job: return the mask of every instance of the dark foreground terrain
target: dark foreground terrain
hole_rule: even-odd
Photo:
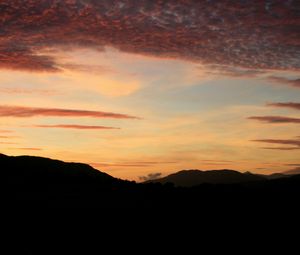
[[[1,194],[1,204],[13,208],[89,208],[154,208],[165,209],[169,208],[180,209],[193,209],[220,208],[224,209],[244,207],[255,208],[274,206],[282,209],[298,205],[300,190],[300,175],[284,176],[273,179],[248,173],[244,174],[235,171],[225,170],[218,172],[205,173],[192,171],[192,179],[198,178],[201,184],[195,186],[185,187],[168,182],[161,182],[139,184],[114,178],[85,164],[69,163],[45,158],[24,156],[16,157],[11,157],[0,154]],[[185,178],[182,182],[187,182],[187,175],[190,171],[183,171]],[[182,172],[176,175],[177,183]],[[200,176],[205,176],[204,182],[200,180]]]

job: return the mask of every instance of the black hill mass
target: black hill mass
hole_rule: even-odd
[[[140,183],[118,179],[95,169],[86,164],[76,163],[68,163],[41,157],[23,156],[13,157],[0,154],[1,184],[3,190],[2,195],[2,203],[13,208],[34,208],[38,207],[55,208],[171,208],[203,208],[209,205],[217,206],[234,205],[260,206],[265,204],[282,205],[295,205],[300,193],[300,175],[278,174],[268,176],[253,174],[248,172],[244,173],[231,170],[215,170],[211,171],[189,170],[182,171],[159,179]]]
[[[233,170],[224,169],[222,170],[212,170],[208,171],[194,170],[184,170],[167,176],[159,179],[148,181],[149,182],[158,182],[163,184],[168,183],[172,183],[177,186],[190,187],[195,186],[206,183],[215,184],[230,184],[246,182],[264,180],[268,177],[261,176],[250,173],[241,173],[237,171]]]

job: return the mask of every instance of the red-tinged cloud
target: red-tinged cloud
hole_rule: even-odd
[[[143,161],[139,161],[137,162],[126,162],[108,163],[90,163],[92,166],[97,167],[151,167],[157,165],[165,164],[169,164],[178,163],[173,161],[167,162],[169,161],[163,162]]]
[[[97,168],[98,167],[126,167],[149,167],[152,165],[144,164],[125,164],[119,163],[115,164],[105,163],[90,163],[91,166],[92,164],[92,166]]]
[[[253,120],[255,120],[267,123],[300,123],[300,119],[298,118],[294,118],[278,116],[251,116],[253,117],[248,117],[248,119]]]
[[[300,146],[299,148],[297,147],[262,147],[262,149],[275,150],[287,151],[300,150]]]
[[[119,129],[121,128],[109,127],[103,126],[99,126],[81,125],[75,125],[71,124],[73,125],[35,125],[32,127],[41,128],[52,128],[69,129],[73,129],[90,130],[110,130]]]
[[[20,150],[35,151],[40,151],[43,149],[39,148],[11,148],[10,149],[16,150]]]
[[[0,106],[0,117],[19,117],[23,118],[28,117],[38,117],[42,116],[51,117],[82,117],[103,118],[126,119],[138,119],[137,117],[124,114],[115,113],[98,111],[76,110],[69,109],[47,108],[30,107],[14,106]]]
[[[300,103],[290,102],[283,103],[277,102],[279,103],[268,103],[267,106],[282,108],[289,108],[293,109],[300,110]]]
[[[138,161],[134,161],[130,162],[126,162],[108,163],[94,163],[96,162],[90,163],[90,164],[96,167],[120,167],[118,166],[127,167],[145,167],[157,165],[168,164],[174,164],[178,162],[174,161]]]
[[[300,140],[290,139],[285,140],[277,139],[259,139],[255,140],[252,140],[252,142],[267,143],[275,144],[288,145],[292,145],[296,147],[263,147],[263,149],[276,150],[296,150],[300,149]]]
[[[269,77],[268,78],[269,81],[283,85],[287,85],[293,87],[300,88],[300,78],[296,79],[289,79],[282,77],[271,76]]]
[[[183,0],[172,1],[152,0],[68,0],[64,1],[50,0],[1,0],[0,5],[0,68],[37,71],[57,71],[62,68],[57,60],[45,52],[57,49],[71,50],[78,48],[92,48],[101,50],[106,46],[114,47],[122,51],[155,56],[177,58],[200,62],[204,64],[228,66],[250,69],[300,70],[299,4],[297,0],[282,1],[272,0],[264,1],[258,0],[246,1],[242,0],[230,1]]]
[[[214,163],[234,163],[237,161],[223,160],[200,160],[201,162]]]

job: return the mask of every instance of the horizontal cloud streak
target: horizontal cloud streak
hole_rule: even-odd
[[[162,57],[180,58],[208,64],[216,64],[253,69],[300,69],[299,46],[299,32],[298,5],[296,0],[279,2],[274,0],[266,2],[258,0],[248,1],[212,1],[186,0],[169,1],[153,0],[125,0],[119,1],[103,0],[99,1],[91,0],[74,0],[70,1],[40,0],[21,1],[15,0],[2,0],[0,4],[0,24],[1,30],[0,53],[0,68],[37,71],[58,71],[61,67],[56,59],[44,53],[47,49],[60,48],[66,49],[81,48],[90,48],[101,49],[105,46],[111,46],[123,51]]]
[[[300,140],[296,140],[288,139],[287,140],[281,139],[259,139],[255,140],[250,140],[254,142],[268,143],[275,144],[292,145],[299,146],[300,148]]]
[[[11,148],[10,149],[16,150],[20,150],[35,151],[40,151],[44,149],[38,148]]]
[[[300,146],[299,148],[297,147],[262,147],[262,149],[275,150],[289,151],[296,150],[300,150]]]
[[[283,77],[271,76],[267,78],[269,79],[268,80],[272,82],[274,82],[279,84],[288,85],[293,87],[300,88],[300,78],[296,79],[288,79]]]
[[[110,130],[119,129],[121,128],[112,127],[100,126],[82,125],[67,125],[64,124],[60,125],[35,125],[31,127],[40,128],[53,128],[70,129],[74,129],[91,130]]]
[[[298,118],[294,118],[278,116],[251,116],[253,117],[248,117],[248,119],[253,120],[255,120],[267,123],[300,123],[300,119]]]
[[[138,162],[126,162],[108,163],[90,163],[92,166],[97,167],[151,167],[156,165],[165,164],[171,164],[176,163],[178,162],[169,161],[171,162],[165,161],[167,162],[161,162],[145,161],[142,161]]]
[[[12,131],[10,130],[0,130],[0,133],[12,133]]]
[[[47,108],[30,107],[14,106],[0,106],[0,117],[21,117],[19,118],[32,117],[44,116],[51,117],[82,117],[103,118],[126,119],[138,119],[138,117],[123,114],[107,112],[98,111],[76,110],[69,109]]]
[[[290,102],[283,103],[279,102],[277,103],[268,103],[267,106],[282,108],[289,108],[293,109],[300,110],[300,103]]]

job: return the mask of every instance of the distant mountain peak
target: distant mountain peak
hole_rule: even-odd
[[[213,170],[206,170],[206,171],[194,169],[188,170],[182,170],[178,172],[174,173],[162,178],[154,180],[147,182],[171,183],[175,184],[177,186],[187,186],[185,187],[196,186],[204,183],[217,184],[231,184],[238,183],[255,181],[267,179],[262,176],[256,175],[250,172],[242,173],[238,171],[234,170],[227,169]]]

